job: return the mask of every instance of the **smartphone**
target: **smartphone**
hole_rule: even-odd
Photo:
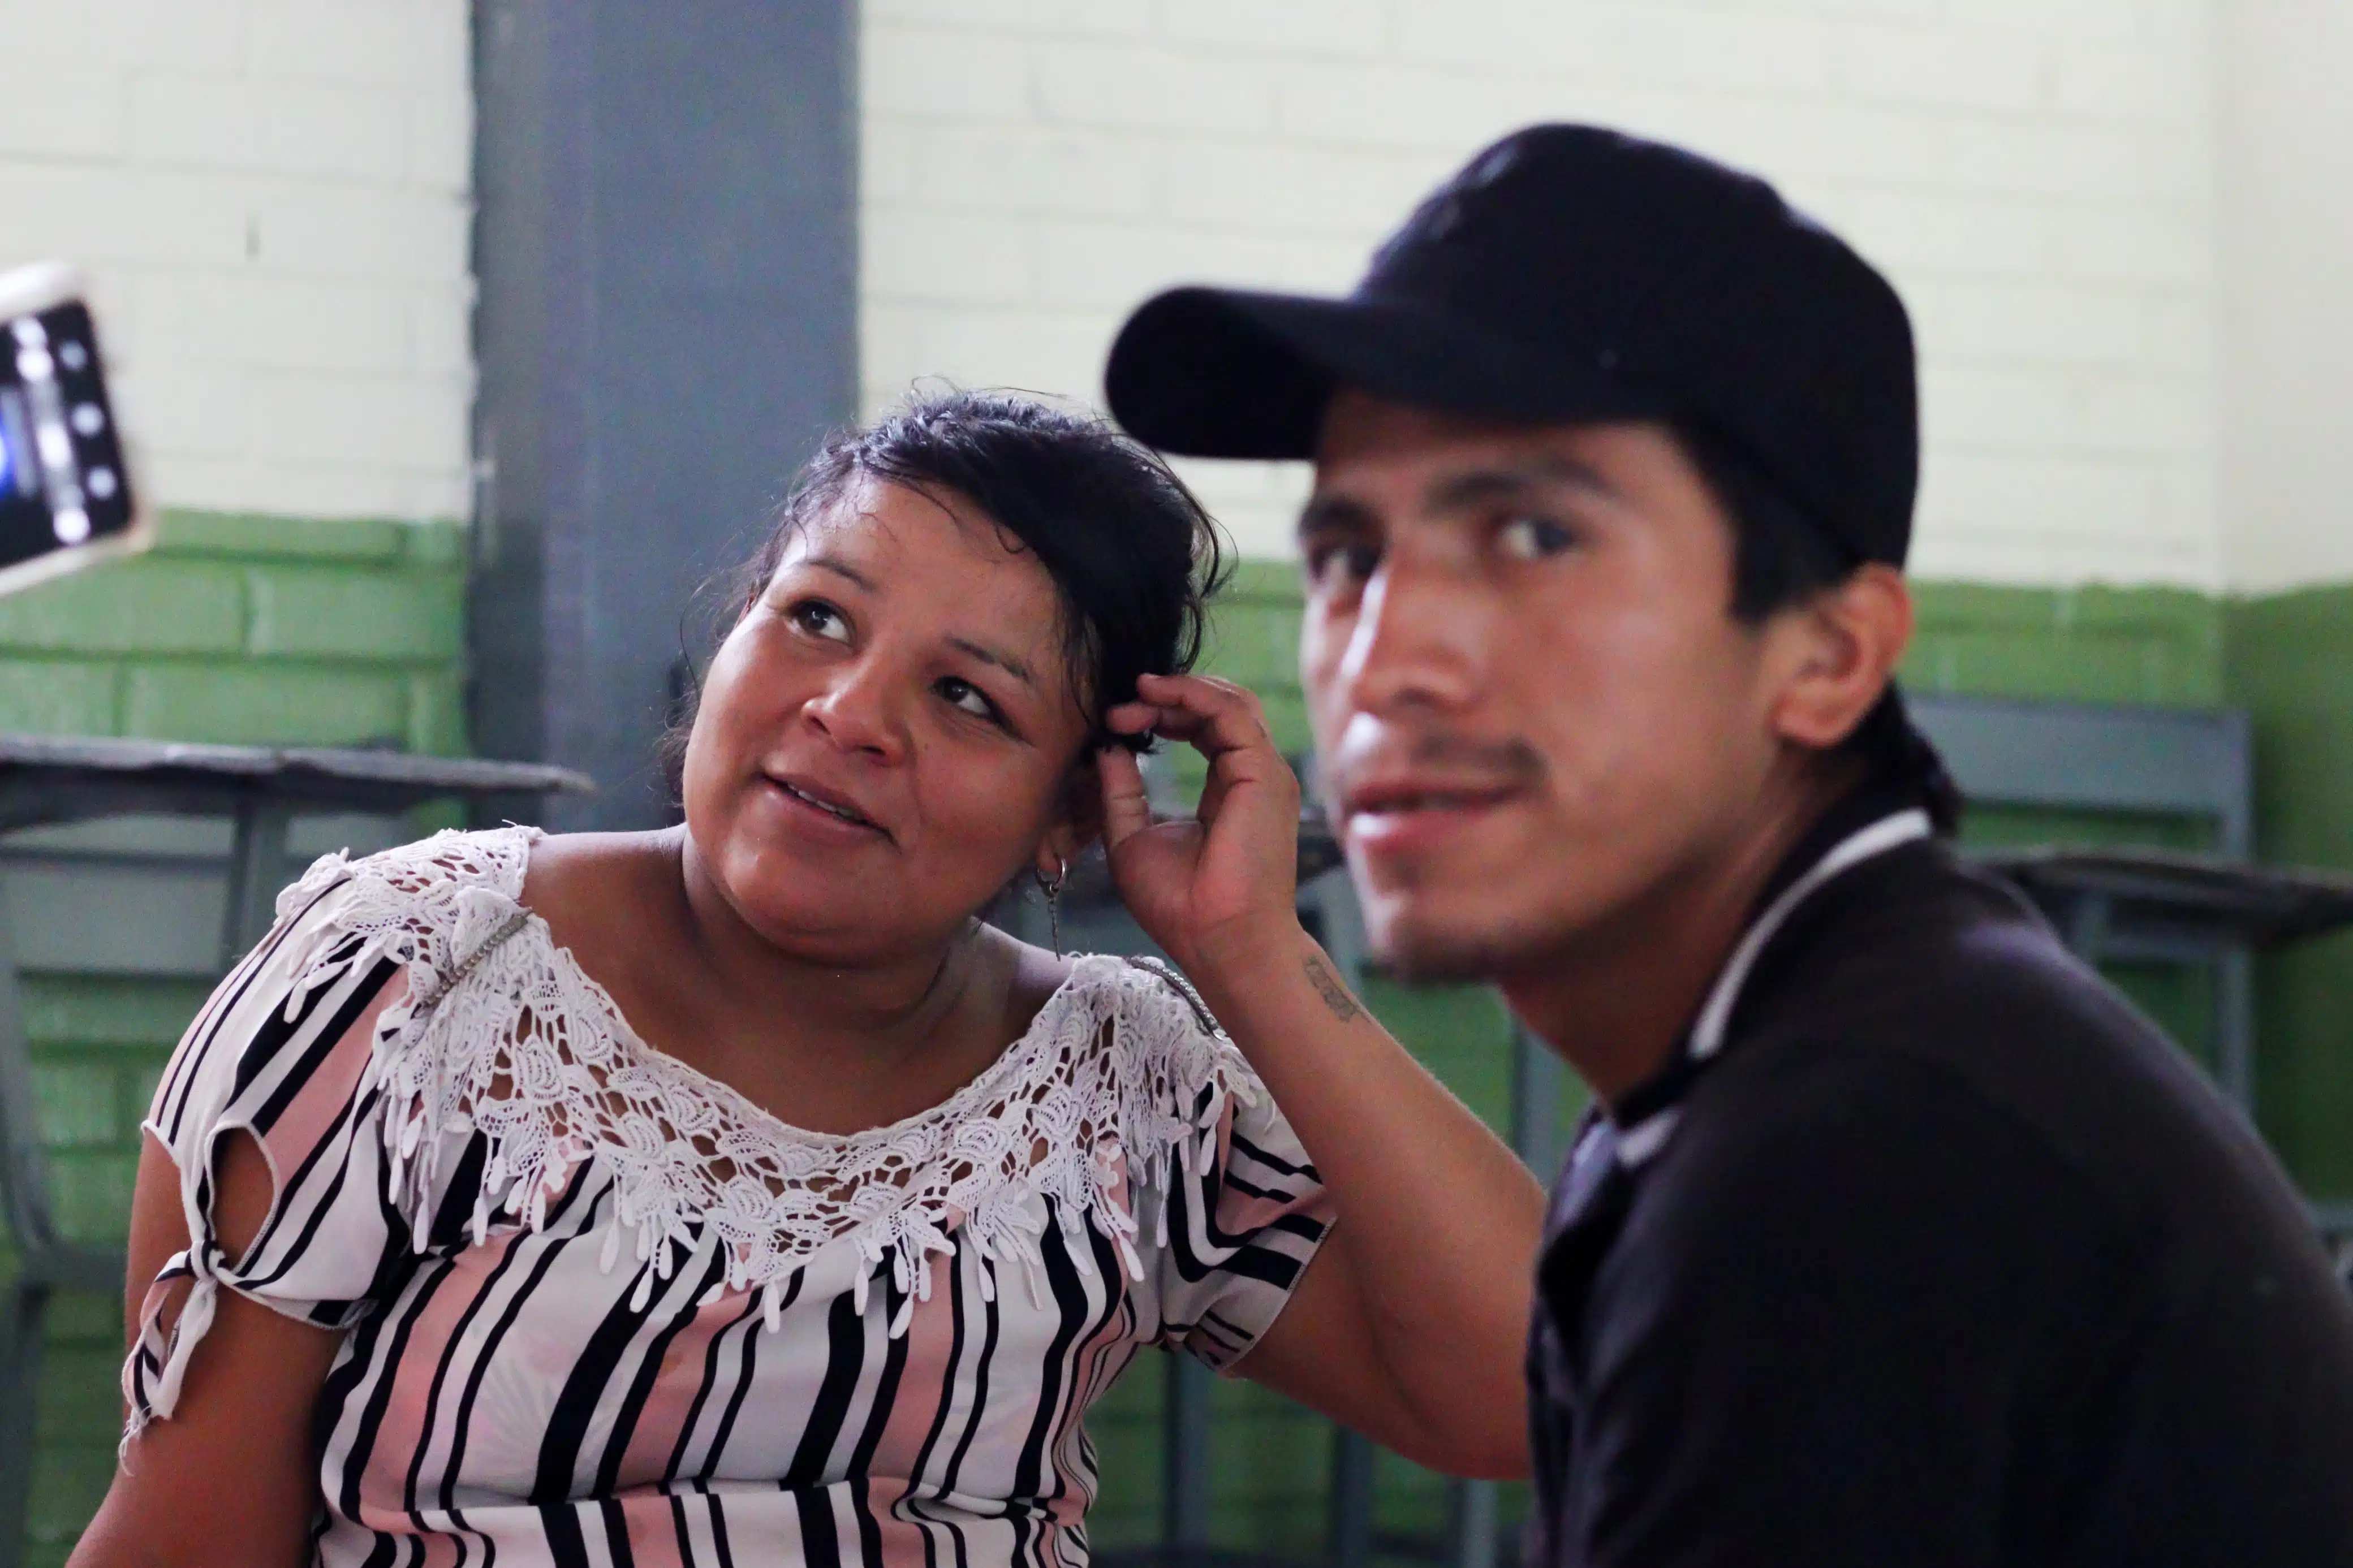
[[[142,549],[152,541],[153,524],[130,472],[105,382],[95,326],[78,276],[64,264],[47,263],[0,273],[0,595],[76,569],[94,561]]]

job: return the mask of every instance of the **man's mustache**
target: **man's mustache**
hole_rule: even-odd
[[[1451,782],[1489,789],[1529,787],[1541,784],[1547,772],[1542,754],[1526,741],[1516,736],[1499,740],[1467,736],[1442,730],[1425,730],[1414,734],[1404,748],[1403,762],[1413,769],[1442,773]],[[1397,767],[1398,742],[1393,731],[1356,742],[1345,732],[1324,774],[1326,796],[1344,797],[1352,778]]]

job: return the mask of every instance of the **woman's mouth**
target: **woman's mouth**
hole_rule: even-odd
[[[765,779],[790,801],[846,825],[887,836],[885,830],[853,805],[839,797],[774,774],[766,774]]]

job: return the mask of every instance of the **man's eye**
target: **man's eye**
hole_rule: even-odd
[[[835,606],[822,600],[810,599],[798,602],[788,610],[789,618],[801,631],[816,637],[844,642],[849,641],[850,629],[846,616]]]
[[[1334,543],[1311,547],[1305,554],[1304,567],[1310,588],[1328,592],[1356,585],[1369,579],[1379,564],[1379,551],[1371,545]]]
[[[997,708],[978,688],[959,678],[948,677],[939,681],[937,689],[943,698],[959,710],[993,722],[999,721]]]
[[[1562,553],[1577,542],[1574,531],[1563,524],[1541,517],[1521,516],[1508,519],[1496,532],[1497,549],[1508,559],[1525,561],[1541,559]]]

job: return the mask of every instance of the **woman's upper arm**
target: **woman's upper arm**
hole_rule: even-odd
[[[150,1289],[171,1258],[190,1247],[190,1237],[181,1200],[179,1173],[170,1155],[153,1131],[142,1131],[128,1240],[124,1305],[126,1352],[134,1351],[139,1342],[142,1312]],[[239,1140],[236,1149],[243,1151],[244,1142]],[[267,1202],[266,1181],[262,1195]]]
[[[1351,1253],[1352,1232],[1343,1226],[1335,1227],[1275,1321],[1230,1370],[1328,1415],[1409,1459],[1446,1473],[1502,1479],[1524,1479],[1529,1472],[1525,1402],[1510,1401],[1475,1437],[1441,1432],[1418,1412],[1412,1396],[1386,1365],[1370,1305],[1358,1283]]]
[[[1401,1394],[1382,1365],[1363,1300],[1346,1261],[1348,1232],[1336,1228],[1310,1264],[1280,1314],[1230,1370],[1234,1374],[1265,1385],[1410,1458],[1418,1458],[1411,1423]]]
[[[194,1564],[221,1561],[221,1542],[238,1542],[238,1561],[292,1565],[302,1561],[319,1494],[311,1425],[315,1403],[343,1336],[299,1321],[232,1291],[220,1291],[212,1325],[193,1353],[174,1417],[147,1423],[126,1445],[117,1478],[70,1561],[75,1568],[120,1568],[131,1564]],[[150,1282],[189,1241],[180,1194],[180,1172],[152,1133],[143,1142],[131,1228],[126,1316],[134,1352]],[[239,1251],[260,1230],[273,1201],[269,1168],[249,1135],[222,1140],[214,1213],[222,1244]]]

